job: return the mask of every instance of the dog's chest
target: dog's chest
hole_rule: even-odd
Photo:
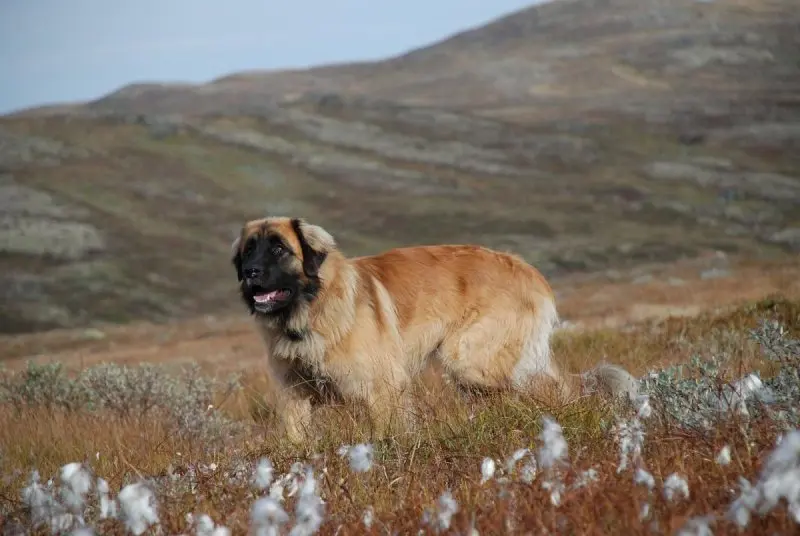
[[[275,358],[287,361],[315,376],[325,374],[325,348],[324,339],[312,332],[306,332],[302,337],[290,336],[283,333],[277,333],[272,337],[270,346],[272,354]]]

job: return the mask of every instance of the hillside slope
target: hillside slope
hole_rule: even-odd
[[[520,252],[550,276],[621,269],[642,262],[669,262],[713,249],[750,257],[795,254],[800,246],[800,122],[796,52],[800,17],[788,2],[647,2],[559,1],[527,10],[386,62],[323,68],[308,71],[234,75],[203,86],[134,86],[80,107],[49,108],[0,118],[0,327],[8,333],[143,319],[157,320],[239,310],[229,258],[229,244],[242,220],[270,213],[304,216],[329,228],[349,255],[372,253],[394,245],[445,241],[476,242]],[[537,72],[550,73],[538,84]]]
[[[800,68],[797,63],[800,17],[792,0],[734,0],[719,2],[688,0],[559,0],[537,5],[385,61],[329,66],[298,71],[254,72],[229,75],[202,86],[135,84],[89,104],[91,109],[155,113],[245,111],[268,102],[291,100],[306,92],[343,93],[419,105],[455,107],[527,121],[576,118],[622,112],[651,120],[674,121],[677,114],[695,117],[699,114],[725,123],[727,116],[761,115],[774,106],[797,109]]]

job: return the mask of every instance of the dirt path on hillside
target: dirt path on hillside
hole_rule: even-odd
[[[679,263],[666,268],[642,267],[631,273],[575,276],[553,282],[565,328],[617,327],[645,319],[690,315],[745,300],[753,300],[778,292],[791,296],[800,296],[800,262],[764,263],[742,262],[712,256]],[[221,373],[240,370],[258,363],[263,355],[261,343],[248,316],[244,314],[224,318],[208,317],[162,325],[144,323],[75,330],[57,330],[52,332],[0,337],[0,363],[12,370],[23,368],[28,359],[39,362],[60,361],[72,370],[103,362],[129,363],[149,362],[178,364],[197,362],[208,372]]]

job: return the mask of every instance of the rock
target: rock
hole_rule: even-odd
[[[106,336],[104,332],[98,329],[94,328],[90,328],[83,330],[82,335],[84,339],[91,340],[102,340],[106,338]]]
[[[769,240],[772,242],[788,246],[795,251],[800,251],[800,227],[793,227],[791,228],[785,228],[770,235]]]
[[[738,170],[734,171],[724,170],[683,162],[656,161],[651,163],[645,167],[644,172],[650,179],[662,181],[676,181],[691,182],[705,188],[720,190],[730,190],[736,193],[743,193],[750,197],[779,202],[800,202],[800,182],[797,178],[781,174]]]
[[[722,268],[712,268],[704,271],[700,275],[701,279],[708,280],[729,277],[730,275],[730,271],[726,269]]]

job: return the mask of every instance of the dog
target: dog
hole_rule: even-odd
[[[247,221],[232,246],[232,262],[236,269],[241,298],[256,322],[267,351],[267,374],[279,394],[276,410],[291,442],[306,441],[313,403],[324,391],[339,399],[365,401],[378,432],[385,431],[396,410],[404,423],[412,422],[408,386],[433,360],[457,384],[485,389],[527,390],[539,379],[551,380],[571,392],[570,382],[550,353],[550,338],[559,320],[553,291],[541,273],[518,256],[475,245],[435,245],[395,248],[377,255],[348,258],[339,249],[332,234],[302,218],[269,217]],[[602,365],[584,376],[609,394],[635,396],[637,381],[619,365]]]

